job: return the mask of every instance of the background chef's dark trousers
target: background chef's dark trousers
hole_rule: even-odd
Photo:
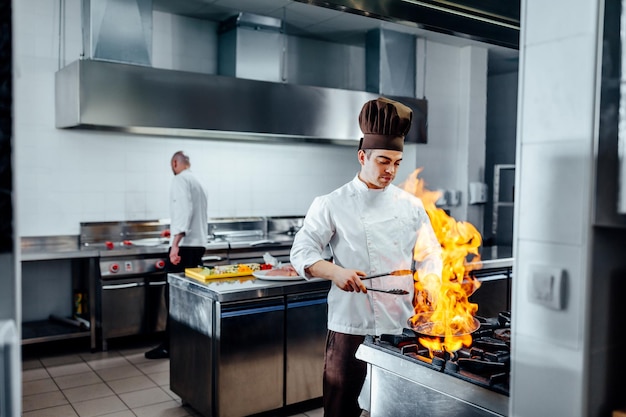
[[[356,350],[364,340],[364,336],[351,335],[328,330],[327,334],[323,383],[323,397],[324,417],[359,417],[362,411],[358,403],[358,398],[366,376],[367,364],[355,357]]]
[[[193,247],[179,246],[179,256],[182,258],[178,265],[173,265],[169,259],[170,247],[168,251],[168,255],[166,261],[166,271],[169,273],[175,273],[184,272],[184,268],[194,268],[202,265],[202,258],[205,252],[205,247]],[[164,333],[164,339],[161,346],[169,351],[169,284],[165,284],[165,303],[168,315],[168,317]]]

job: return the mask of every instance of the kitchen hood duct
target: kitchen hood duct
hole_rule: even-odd
[[[285,80],[284,73],[285,51],[285,38],[281,30],[283,22],[279,19],[246,13],[240,13],[220,23],[218,34],[218,74],[227,76],[264,81],[281,82]]]
[[[152,0],[83,0],[82,5],[83,51],[85,58],[150,66],[152,55]]]
[[[375,29],[367,32],[366,37],[366,91],[386,95],[415,96],[416,72],[416,39],[413,35],[382,29]]]
[[[93,60],[78,60],[59,70],[55,75],[56,101],[56,128],[112,130],[157,136],[173,136],[220,139],[316,142],[357,146],[361,133],[357,121],[359,112],[366,101],[377,98],[379,94],[366,92],[243,79],[228,76],[212,75]],[[409,97],[388,96],[412,108],[414,112],[413,125],[406,139],[408,143],[426,143],[426,101]]]
[[[320,0],[294,0],[298,2],[334,9],[345,12],[392,22],[408,26],[470,39],[491,44],[519,50],[520,20],[520,0],[494,1],[460,0]]]

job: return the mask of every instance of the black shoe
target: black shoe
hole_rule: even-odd
[[[169,358],[169,351],[163,346],[161,345],[145,353],[144,355],[146,359],[158,359]]]

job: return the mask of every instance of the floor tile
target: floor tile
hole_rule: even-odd
[[[189,410],[181,406],[179,402],[173,401],[170,401],[137,408],[133,408],[133,412],[139,417],[179,417],[192,416],[195,414],[190,414]]]
[[[164,402],[172,401],[172,398],[165,392],[159,388],[153,388],[121,394],[119,396],[122,400],[131,409]]]
[[[84,361],[79,363],[67,364],[63,365],[53,366],[47,366],[46,369],[51,376],[55,377],[83,373],[87,372],[91,370],[88,365]]]
[[[22,383],[22,395],[26,396],[43,393],[55,391],[59,391],[59,388],[56,384],[52,378],[47,378],[31,381],[27,381]]]
[[[128,410],[128,407],[116,396],[110,396],[112,397],[107,397],[90,400],[87,401],[74,403],[73,406],[79,415],[81,417],[86,417],[101,416],[117,412]]]
[[[50,407],[48,408],[26,412],[22,414],[22,417],[77,417],[78,415],[70,405],[62,405],[60,406]]]
[[[170,381],[170,374],[169,370],[165,372],[160,372],[148,374],[147,376],[158,385],[161,386],[168,385],[169,387]]]
[[[38,368],[36,369],[32,369],[26,370],[22,372],[22,381],[33,381],[35,380],[48,378],[51,376],[50,375],[45,368]]]
[[[22,409],[24,412],[52,407],[62,405],[68,404],[67,400],[61,391],[55,391],[51,392],[32,395],[24,396],[22,398]]]
[[[110,358],[119,357],[123,356],[117,351],[102,351],[100,352],[94,352],[80,353],[79,355],[85,362],[89,362],[94,360]]]
[[[98,398],[109,397],[115,394],[104,382],[100,383],[72,388],[63,390],[63,393],[72,404],[78,402],[90,400]]]
[[[44,366],[39,359],[28,359],[22,361],[22,370],[26,370],[42,368]]]
[[[324,414],[323,409],[324,408],[320,408],[312,410],[311,410],[304,413],[307,417],[323,417]]]
[[[77,354],[73,354],[69,355],[65,355],[46,357],[40,359],[44,366],[48,367],[55,366],[73,364],[78,363],[82,363],[83,359]]]
[[[126,411],[121,411],[108,414],[102,415],[102,417],[136,417],[136,414],[129,410],[124,410]]]
[[[158,386],[151,380],[146,376],[142,375],[133,377],[109,381],[108,384],[115,393],[120,394],[150,388]]]
[[[138,369],[131,365],[122,366],[111,368],[107,368],[96,371],[96,372],[104,381],[108,381],[136,376],[141,376],[142,374]]]
[[[82,373],[55,377],[54,380],[60,389],[64,389],[93,384],[103,382],[103,380],[93,371]]]
[[[182,406],[180,398],[169,387],[170,379],[169,360],[147,360],[143,354],[154,346],[150,345],[131,349],[110,350],[105,352],[80,352],[70,355],[60,355],[36,358],[30,357],[22,362],[23,417],[89,417],[93,416],[114,417],[132,417],[139,416],[162,417],[200,417],[199,413],[189,406]],[[296,414],[290,417],[323,417],[322,408]]]
[[[92,369],[97,370],[116,367],[131,365],[131,363],[125,358],[121,356],[112,357],[95,359],[87,361],[87,363]]]
[[[170,371],[170,364],[168,359],[161,359],[159,360],[152,360],[148,362],[142,363],[137,363],[136,366],[138,368],[145,374],[150,374],[159,372]]]
[[[166,386],[161,386],[160,388],[173,398],[174,400],[181,401],[181,398],[175,393],[169,389],[169,384]]]

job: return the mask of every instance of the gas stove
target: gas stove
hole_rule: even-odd
[[[476,317],[480,323],[479,329],[472,333],[472,344],[453,353],[435,351],[431,357],[429,350],[420,344],[418,335],[411,329],[404,329],[402,334],[384,334],[378,337],[367,336],[356,356],[370,365],[370,413],[372,417],[391,416],[396,417],[420,415],[439,416],[504,416],[508,415],[510,362],[510,312],[500,312],[497,317],[488,318]],[[410,394],[411,400],[405,398]]]

